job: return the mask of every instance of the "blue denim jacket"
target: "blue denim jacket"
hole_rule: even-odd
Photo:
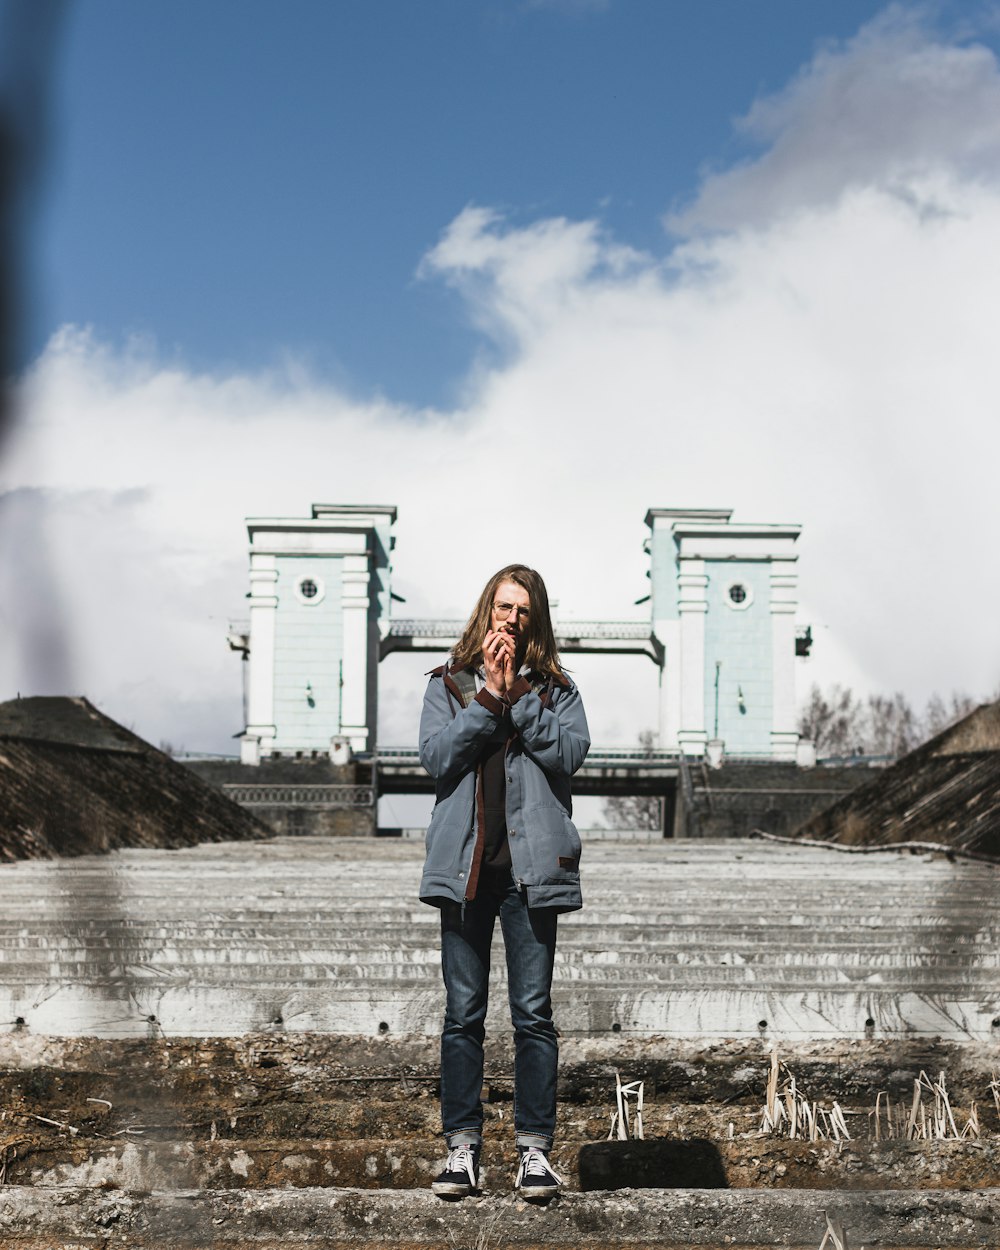
[[[420,900],[438,906],[450,901],[461,902],[475,896],[482,845],[479,761],[485,747],[495,736],[510,734],[506,751],[506,814],[513,875],[526,892],[528,905],[568,911],[582,907],[579,868],[581,842],[572,820],[571,777],[583,763],[591,742],[580,693],[568,677],[552,684],[545,700],[526,677],[519,677],[504,703],[482,689],[466,706],[445,666],[431,675],[423,705],[419,737],[421,763],[436,782],[436,802],[426,837],[426,859],[420,887]]]

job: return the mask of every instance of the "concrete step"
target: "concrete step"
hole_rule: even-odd
[[[720,921],[727,931],[746,933],[751,939],[775,933],[801,934],[812,930],[823,934],[885,932],[931,936],[937,933],[986,935],[994,941],[1000,929],[994,916],[987,911],[930,909],[918,902],[910,910],[873,907],[849,911],[791,909],[779,915],[766,914],[756,908],[721,905],[694,910],[662,905],[656,907],[615,909],[587,905],[584,914],[563,916],[561,927],[565,933],[620,929],[645,931],[720,932]],[[414,931],[429,934],[440,928],[437,912],[415,912],[378,906],[359,906],[354,901],[299,913],[290,908],[263,912],[232,906],[223,914],[206,901],[202,909],[195,906],[141,910],[133,916],[130,909],[115,901],[89,913],[83,905],[62,915],[39,907],[33,916],[26,912],[11,933],[20,937],[31,931],[79,933],[111,931],[198,933],[225,935],[244,933],[250,936],[271,930],[292,935],[317,931],[330,936],[379,930],[383,933]],[[996,907],[996,900],[981,907]]]
[[[617,923],[563,918],[558,931],[560,948],[591,947],[595,949],[650,943],[665,947],[700,948],[749,945],[760,949],[819,946],[825,949],[895,945],[904,950],[914,945],[937,950],[951,945],[996,947],[1000,937],[1000,927],[986,924],[894,924],[826,923],[822,925],[745,923],[738,918],[727,918],[726,924],[626,922]],[[302,922],[280,917],[251,924],[239,921],[201,924],[187,920],[123,923],[116,918],[94,919],[86,923],[39,921],[31,927],[19,926],[17,934],[6,940],[19,943],[86,943],[88,948],[113,948],[145,941],[257,945],[284,944],[302,947],[318,940],[352,944],[359,948],[384,944],[398,949],[403,945],[438,946],[440,922],[435,915],[431,924],[420,921],[372,923],[369,913],[357,923],[327,914],[325,920]]]
[[[0,866],[0,1027],[122,1036],[167,1033],[218,1035],[272,1027],[366,1033],[436,1032],[441,1009],[437,913],[414,900],[422,849],[385,840],[286,839],[239,849],[220,844],[177,852],[131,851],[102,858]],[[795,1037],[911,1032],[990,1038],[1000,1012],[1000,931],[994,899],[998,873],[992,866],[899,856],[845,857],[834,852],[760,844],[588,845],[587,909],[563,918],[555,993],[559,1027],[566,1033],[647,1031],[692,1036],[756,1035]],[[507,1029],[502,1017],[504,969],[498,942],[492,1028]]]
[[[902,1152],[898,1143],[763,1140],[755,1133],[752,1141],[649,1137],[639,1142],[559,1140],[549,1156],[568,1192],[639,1188],[707,1186],[724,1189],[990,1189],[1000,1174],[1000,1144],[962,1141],[912,1143]],[[16,1151],[8,1149],[7,1184],[52,1188],[116,1189],[135,1192],[169,1189],[251,1189],[322,1186],[424,1190],[442,1167],[447,1152],[439,1137],[376,1139],[249,1138],[147,1142],[135,1136],[115,1142],[83,1139],[21,1143]],[[483,1148],[481,1188],[489,1194],[511,1191],[518,1161],[509,1128],[494,1122],[487,1127],[499,1140],[487,1141]]]
[[[576,1250],[580,1247],[629,1247],[633,1250],[675,1250],[692,1246],[732,1250],[779,1246],[787,1250],[817,1250],[831,1219],[848,1232],[851,1247],[876,1245],[891,1250],[968,1250],[996,1245],[1000,1213],[998,1191],[764,1191],[709,1189],[651,1189],[562,1195],[546,1207],[524,1204],[507,1193],[445,1204],[428,1193],[319,1188],[155,1192],[151,1194],[6,1186],[0,1206],[0,1243],[8,1250],[70,1250],[99,1245],[104,1250],[203,1250],[286,1250],[303,1244],[314,1250],[339,1250],[376,1243],[388,1250],[453,1250],[457,1247],[522,1247],[526,1250]]]
[[[786,844],[745,839],[666,840],[675,862],[683,863],[696,855],[700,863],[746,861],[750,870],[759,860],[757,853],[761,848],[768,850],[771,863],[783,859],[795,864],[803,874],[808,874],[825,859],[834,859],[843,864],[845,873],[867,858],[877,866],[892,858],[881,854],[867,857],[840,853],[825,846],[812,844]],[[325,863],[331,859],[351,860],[358,841],[377,845],[379,858],[393,869],[420,861],[424,852],[424,839],[341,837],[333,839],[320,835],[305,835],[292,838],[273,838],[254,856],[255,863],[271,858],[279,864],[285,860],[287,842],[296,842],[298,863],[314,858]],[[146,861],[151,854],[176,867],[191,859],[208,864],[242,862],[245,843],[217,843],[172,849],[164,848],[124,848],[115,863],[120,871],[127,872],[136,860]],[[586,848],[587,854],[595,859],[624,847],[636,857],[658,854],[664,840],[653,843],[592,839]],[[904,854],[915,867],[936,863],[941,856],[921,850]],[[87,855],[74,858],[73,862],[85,868],[103,863],[103,856]],[[24,860],[25,871],[30,873],[41,860]],[[963,861],[972,872],[981,866],[974,861]],[[332,840],[343,846],[330,848]]]
[[[903,923],[917,928],[952,923],[960,927],[996,924],[989,914],[976,911],[996,904],[996,897],[968,900],[929,900],[921,894],[887,900],[875,896],[854,899],[839,905],[823,899],[792,897],[778,910],[770,899],[740,893],[719,898],[676,897],[662,889],[649,898],[633,895],[620,901],[586,893],[584,916],[566,916],[568,923],[631,924],[705,924],[721,913],[749,925],[789,924],[802,925],[817,920],[850,923]],[[147,899],[131,893],[93,897],[79,891],[63,903],[47,897],[21,903],[5,903],[4,916],[6,923],[64,922],[69,916],[83,922],[115,916],[155,923],[164,919],[194,922],[203,917],[210,923],[252,923],[285,916],[290,922],[328,921],[335,915],[370,915],[376,910],[388,923],[403,924],[412,922],[434,924],[434,911],[398,898],[351,895],[335,899],[315,900],[282,897],[264,904],[247,893],[222,900],[217,892],[198,890],[176,884],[174,890],[186,889],[183,899],[160,893]]]
[[[358,1136],[379,1136],[366,1117],[369,1107],[387,1115],[387,1132],[399,1130],[398,1116],[419,1115],[423,1090],[436,1096],[439,1056],[438,1037],[376,1038],[279,1032],[226,1038],[162,1038],[150,1041],[42,1037],[24,1031],[0,1036],[0,1113],[60,1115],[97,1136],[129,1126],[150,1127],[150,1122],[116,1118],[160,1105],[205,1128],[216,1118],[220,1135],[229,1116],[264,1115],[297,1105],[299,1117],[323,1110]],[[671,1111],[679,1105],[759,1106],[763,1102],[770,1064],[770,1047],[757,1039],[704,1044],[661,1038],[615,1036],[561,1040],[559,1102],[569,1107],[613,1107],[616,1070],[627,1080],[644,1078],[648,1111],[662,1103]],[[908,1101],[918,1071],[946,1071],[953,1100],[964,1105],[973,1098],[990,1108],[989,1080],[998,1056],[995,1043],[893,1040],[811,1042],[782,1048],[780,1053],[808,1097],[836,1098],[845,1106],[872,1106],[878,1090]],[[486,1038],[486,1082],[491,1092],[498,1081],[509,1102],[514,1050],[508,1032]],[[278,1135],[292,1135],[286,1119]],[[319,1122],[322,1133],[332,1135],[328,1123]]]
[[[358,968],[440,967],[439,943],[383,942],[363,946],[349,940],[337,943],[302,942],[272,939],[235,946],[230,942],[136,940],[132,942],[82,944],[67,938],[49,940],[26,938],[0,951],[0,976],[18,972],[22,978],[50,970],[92,968],[103,974],[113,965],[154,965],[171,973],[181,968],[193,972],[202,967],[246,969],[275,968],[290,976],[299,966],[322,966],[343,976],[358,975]],[[772,943],[747,946],[731,942],[678,948],[674,943],[631,942],[623,949],[594,948],[589,944],[561,940],[555,961],[571,975],[581,975],[580,970],[740,966],[750,969],[781,968],[903,971],[917,969],[956,972],[969,968],[992,970],[1000,968],[1000,952],[984,943],[956,946],[944,952],[923,949],[898,950],[895,944],[882,948],[843,946],[831,950],[815,946],[794,950]],[[498,934],[492,949],[499,975],[503,966],[503,945]]]
[[[0,1158],[7,1182],[0,1193],[0,1245],[9,1250],[131,1246],[132,1250],[277,1250],[299,1245],[337,1249],[372,1243],[407,1250],[420,1246],[627,1246],[674,1250],[682,1246],[820,1246],[827,1212],[847,1225],[854,1247],[991,1246],[997,1225],[1000,1139],[987,1088],[995,1046],[935,1042],[812,1043],[784,1055],[801,1088],[827,1104],[836,1096],[846,1112],[853,1140],[808,1142],[760,1133],[757,1121],[770,1059],[761,1045],[587,1039],[564,1042],[556,1162],[568,1191],[543,1210],[530,1210],[511,1196],[510,1043],[488,1043],[484,1196],[459,1204],[440,1203],[425,1188],[444,1154],[436,1129],[436,1040],[372,1041],[318,1035],[135,1043],[18,1035],[0,1038]],[[972,1097],[984,1100],[979,1140],[874,1142],[868,1112],[876,1091],[885,1088],[901,1111],[919,1070],[945,1070],[960,1125]],[[616,1072],[646,1082],[645,1142],[604,1142]],[[477,1239],[492,1219],[492,1240]]]
[[[53,907],[48,899],[20,908],[5,904],[0,921],[0,937],[34,931],[58,930],[72,919],[80,931],[103,928],[111,923],[124,930],[177,924],[183,929],[202,924],[209,930],[251,929],[256,925],[282,923],[305,930],[314,923],[344,927],[355,922],[368,929],[377,921],[392,929],[409,927],[438,928],[440,914],[436,909],[391,899],[366,901],[354,895],[301,908],[293,904],[258,907],[243,896],[222,906],[217,896],[191,891],[183,901],[160,897],[157,905],[144,906],[130,898],[93,900],[93,907],[82,897],[73,906]],[[720,918],[751,931],[761,928],[798,929],[822,924],[844,929],[859,923],[871,927],[897,926],[918,930],[951,926],[957,931],[998,930],[997,918],[987,909],[995,905],[995,897],[974,905],[931,904],[918,898],[894,906],[878,899],[860,900],[848,908],[802,899],[778,911],[761,907],[754,899],[695,900],[671,898],[661,891],[653,900],[634,899],[621,903],[585,896],[584,911],[564,914],[560,919],[566,929],[628,925],[700,927],[711,929]],[[0,887],[4,884],[0,864]]]
[[[645,959],[631,964],[583,961],[559,960],[557,968],[559,1002],[581,993],[640,994],[676,990],[723,991],[751,986],[776,995],[791,991],[822,991],[844,987],[878,987],[882,992],[945,995],[955,991],[955,971],[961,972],[961,991],[966,995],[997,995],[998,979],[995,962],[982,965],[972,959],[943,966],[926,966],[904,962],[897,965],[795,963],[682,963]],[[307,995],[316,983],[335,983],[337,995],[350,996],[358,983],[375,995],[392,986],[401,996],[438,988],[442,978],[439,963],[405,959],[391,964],[372,962],[361,956],[354,962],[287,962],[265,958],[257,962],[157,961],[73,960],[22,961],[0,968],[0,975],[8,989],[43,987],[47,982],[69,982],[94,989],[127,979],[146,986],[192,986],[236,992],[242,987],[260,990],[296,990]],[[490,977],[495,987],[506,985],[506,967],[498,961]]]
[[[637,856],[634,848],[621,846],[586,855],[582,863],[585,882],[616,900],[655,893],[651,886],[658,877],[672,894],[724,898],[742,895],[767,898],[780,905],[786,886],[817,898],[823,895],[842,902],[875,895],[881,887],[891,898],[910,897],[928,891],[943,891],[945,899],[988,894],[996,867],[991,864],[916,864],[905,856],[888,853],[878,863],[864,856],[850,861],[831,852],[796,863],[763,845],[753,852],[754,861],[714,861],[694,846],[683,861],[666,841]],[[278,839],[284,858],[279,861],[262,856],[255,842],[241,865],[233,861],[212,865],[199,847],[183,861],[164,862],[160,853],[149,849],[122,872],[119,850],[107,858],[21,861],[3,866],[29,889],[42,887],[54,901],[79,894],[97,899],[118,893],[143,898],[154,896],[148,885],[150,871],[172,886],[199,884],[225,898],[236,872],[245,876],[240,889],[257,902],[301,899],[312,905],[334,896],[350,871],[350,887],[370,899],[412,897],[422,869],[417,854],[404,868],[384,861],[382,844],[373,840],[367,862],[357,839],[345,839],[345,856],[328,853],[328,859],[302,857],[300,848],[288,846],[298,839]]]
[[[996,868],[991,864],[935,864],[916,866],[904,857],[888,854],[879,866],[861,857],[848,867],[844,857],[828,853],[824,861],[812,861],[808,874],[764,846],[754,852],[755,861],[712,862],[695,849],[682,861],[668,843],[660,843],[637,858],[633,848],[620,846],[582,860],[585,884],[589,874],[593,886],[617,901],[654,893],[652,882],[659,876],[672,894],[697,897],[700,891],[713,898],[766,897],[780,905],[786,885],[818,899],[823,895],[844,903],[875,894],[882,887],[891,898],[906,898],[945,886],[945,898],[987,894]],[[34,860],[5,865],[5,872],[15,872],[27,889],[43,886],[54,901],[77,893],[98,899],[117,893],[150,898],[149,871],[176,888],[196,883],[224,897],[231,887],[234,871],[246,873],[241,889],[258,902],[301,898],[308,903],[320,903],[332,894],[349,861],[343,858],[272,861],[258,855],[259,844],[243,843],[250,848],[243,866],[232,861],[216,865],[190,858],[185,864],[164,862],[154,850],[147,851],[148,859],[137,860],[123,873],[118,859]],[[417,857],[404,870],[383,861],[381,845],[375,840],[369,860],[364,862],[356,839],[343,839],[359,862],[350,864],[352,889],[373,900],[415,889],[422,869]]]
[[[124,976],[117,982],[0,984],[0,1020],[43,1034],[113,1038],[171,1036],[223,1037],[276,1029],[367,1036],[435,1035],[439,1032],[443,1008],[443,989],[434,981],[363,986],[331,980],[313,988],[288,985],[253,984],[246,986],[148,982]],[[593,985],[558,984],[552,993],[557,1027],[566,1035],[642,1034],[688,1038],[762,1037],[782,1041],[839,1037],[936,1036],[984,1039],[995,1036],[999,1008],[997,995],[953,985],[945,992],[919,992],[906,985],[872,984],[817,990],[810,984],[780,990],[766,984],[753,988],[679,988],[669,985],[608,985],[602,993]],[[493,1034],[509,1031],[502,994],[493,994],[487,1026]]]

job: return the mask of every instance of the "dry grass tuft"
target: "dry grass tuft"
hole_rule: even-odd
[[[777,1046],[771,1050],[771,1064],[767,1088],[766,1102],[761,1112],[761,1131],[784,1135],[791,1139],[814,1141],[823,1140],[843,1141],[851,1140],[843,1111],[835,1100],[829,1108],[804,1096],[798,1088],[795,1077],[787,1066],[779,1060]],[[779,1078],[783,1070],[786,1079],[779,1090]]]
[[[502,1210],[496,1210],[485,1218],[480,1225],[476,1233],[475,1241],[466,1246],[458,1243],[453,1232],[448,1229],[448,1235],[454,1250],[498,1250],[501,1245],[502,1227],[506,1213]]]
[[[913,1095],[908,1112],[905,1105],[892,1105],[888,1095],[881,1092],[877,1095],[875,1108],[868,1118],[874,1117],[874,1137],[876,1141],[897,1139],[908,1140],[961,1140],[979,1137],[981,1132],[977,1106],[973,1100],[963,1128],[959,1131],[949,1099],[944,1072],[940,1072],[935,1082],[922,1070],[914,1083]],[[1000,1091],[995,1073],[990,1088],[1000,1113]],[[930,1096],[928,1106],[924,1102],[925,1094]]]
[[[849,1250],[846,1230],[839,1221],[832,1220],[828,1214],[824,1213],[828,1225],[822,1241],[818,1250]],[[864,1250],[863,1245],[859,1250]]]
[[[644,1136],[642,1117],[644,1094],[644,1082],[638,1081],[622,1084],[620,1073],[616,1070],[616,1101],[617,1109],[611,1116],[611,1125],[607,1140],[643,1140]],[[629,1115],[630,1103],[632,1104],[632,1114],[631,1121]]]

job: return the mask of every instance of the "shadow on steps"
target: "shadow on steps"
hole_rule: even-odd
[[[727,1189],[729,1185],[722,1156],[714,1143],[701,1137],[682,1140],[650,1140],[612,1141],[582,1145],[579,1154],[579,1186],[582,1191],[613,1190],[629,1188],[684,1189]]]

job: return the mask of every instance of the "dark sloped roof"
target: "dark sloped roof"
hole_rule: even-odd
[[[95,853],[123,847],[180,847],[207,841],[255,839],[271,836],[269,828],[187,769],[99,711],[84,698],[36,697],[0,703],[0,860]]]
[[[153,749],[147,742],[102,713],[84,698],[54,697],[17,698],[0,704],[0,738],[76,746],[89,749],[127,751],[143,753]]]
[[[831,766],[823,765],[811,768],[802,768],[797,763],[766,760],[749,760],[727,757],[720,769],[712,769],[706,765],[695,770],[695,783],[712,792],[763,792],[784,793],[823,792],[838,791],[846,794],[853,790],[871,774],[866,764]]]
[[[861,766],[801,768],[794,762],[756,761],[727,758],[721,768],[713,770],[704,763],[684,762],[687,785],[682,783],[681,814],[685,837],[723,837],[746,836],[757,828],[781,835],[789,834],[803,822],[867,780],[869,770]]]
[[[908,841],[934,841],[965,850],[974,850],[1000,859],[1000,702],[981,706],[964,719],[882,771],[869,782],[802,825],[797,831],[798,836],[853,845],[883,845]]]

